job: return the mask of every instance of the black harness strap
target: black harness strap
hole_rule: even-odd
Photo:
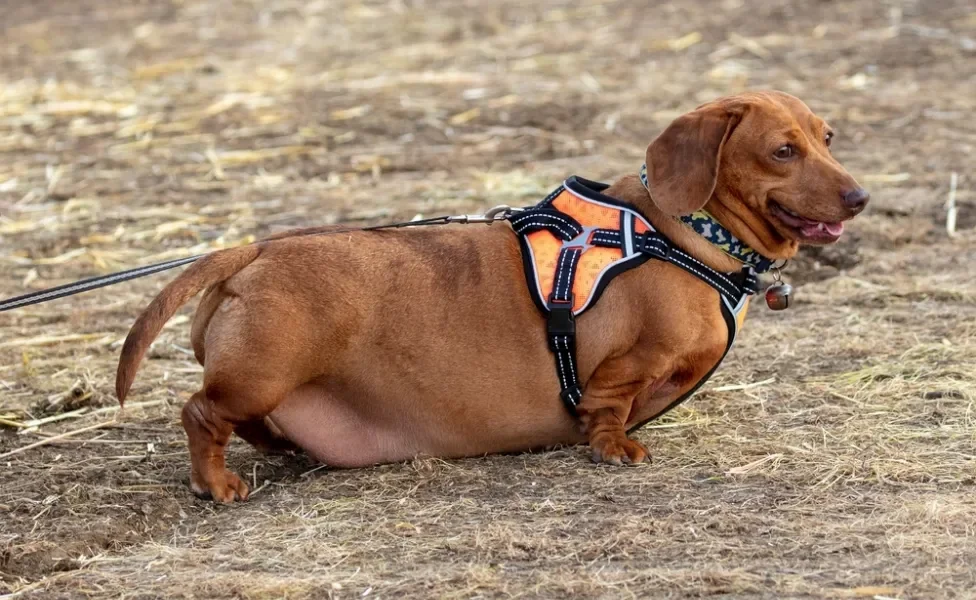
[[[743,268],[746,275],[742,284],[734,282],[730,276],[713,269],[683,251],[657,232],[648,232],[643,234],[633,233],[635,251],[647,254],[657,259],[672,263],[707,283],[735,305],[743,294],[750,295],[756,293],[758,286],[758,279],[753,269]],[[620,248],[624,246],[624,236],[621,231],[601,229],[596,229],[590,241],[595,246]]]
[[[572,217],[552,208],[532,208],[514,214],[509,220],[513,229],[517,235],[523,236],[535,231],[546,230],[564,241],[572,240],[582,233],[583,227]]]
[[[575,299],[573,292],[577,269],[585,247],[565,244],[580,236],[586,230],[576,219],[552,207],[552,201],[564,188],[560,187],[544,201],[535,207],[522,210],[508,218],[514,230],[526,247],[525,235],[545,229],[565,243],[557,258],[552,292],[546,300],[544,310],[547,315],[547,334],[549,346],[555,357],[557,374],[561,388],[560,397],[571,414],[575,416],[582,397],[576,358],[576,318],[573,308]],[[655,230],[637,234],[635,220],[621,217],[621,230],[605,229],[593,229],[586,243],[593,246],[623,249],[625,255],[631,250],[672,264],[688,272],[713,287],[726,302],[720,302],[721,311],[729,329],[729,338],[725,353],[731,348],[736,327],[735,318],[730,307],[736,307],[744,296],[755,294],[758,289],[758,280],[754,269],[746,264],[741,274],[731,275],[716,271],[683,251]],[[669,410],[696,391],[718,366],[718,363],[689,394],[684,395],[665,410]]]
[[[553,289],[547,303],[548,312],[547,333],[550,350],[555,354],[557,373],[560,379],[561,391],[560,396],[569,411],[574,414],[582,396],[582,392],[578,378],[576,358],[576,335],[575,318],[573,310],[574,301],[573,286],[579,261],[583,253],[583,248],[578,246],[569,246],[562,249],[558,257]]]

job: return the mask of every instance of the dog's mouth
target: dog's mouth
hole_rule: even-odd
[[[801,216],[774,201],[770,201],[769,205],[774,217],[795,234],[799,241],[817,244],[829,244],[837,241],[845,230],[843,221],[832,222],[818,221]]]

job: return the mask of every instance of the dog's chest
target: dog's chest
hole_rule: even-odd
[[[627,420],[628,429],[636,428],[651,420],[656,419],[688,399],[704,385],[723,361],[744,323],[748,309],[749,298],[745,297],[736,307],[727,306],[723,313],[726,326],[721,326],[721,319],[706,328],[715,334],[697,338],[698,342],[692,348],[673,358],[674,369],[663,376],[650,380],[642,392],[637,395]]]

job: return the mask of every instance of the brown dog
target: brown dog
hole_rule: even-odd
[[[656,415],[700,381],[724,353],[728,336],[713,288],[671,264],[652,260],[615,278],[599,302],[578,320],[578,366],[584,390],[577,421],[562,405],[542,315],[529,296],[516,237],[506,223],[490,225],[313,235],[307,230],[206,256],[169,284],[137,320],[124,344],[116,382],[120,402],[126,397],[145,352],[166,321],[189,299],[206,288],[190,332],[196,357],[205,366],[203,387],[183,407],[182,422],[188,435],[194,492],[224,502],[247,498],[248,487],[224,466],[224,449],[233,432],[263,450],[295,445],[330,466],[355,467],[425,455],[456,457],[525,450],[588,440],[596,460],[617,464],[646,461],[647,449],[627,437],[628,428]],[[737,271],[742,265],[674,218],[704,207],[738,238],[769,259],[790,259],[801,243],[835,242],[847,221],[863,209],[868,195],[829,153],[830,128],[798,99],[779,92],[741,94],[709,103],[675,120],[647,149],[648,189],[634,176],[625,176],[603,192],[636,208],[679,247],[718,271]]]

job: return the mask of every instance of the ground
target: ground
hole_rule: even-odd
[[[0,53],[0,297],[137,265],[245,242],[291,227],[335,222],[365,224],[534,203],[569,174],[606,180],[637,171],[647,143],[677,114],[723,94],[768,86],[797,94],[836,128],[835,154],[873,194],[873,202],[837,246],[803,253],[783,274],[797,287],[795,307],[778,314],[756,305],[741,339],[715,378],[694,400],[637,434],[654,454],[654,464],[628,468],[595,466],[585,448],[450,461],[428,459],[353,471],[320,468],[303,457],[264,457],[239,441],[230,449],[230,465],[259,488],[245,505],[219,506],[194,498],[188,490],[188,457],[178,411],[201,377],[187,346],[189,305],[161,335],[137,379],[128,408],[119,413],[111,390],[120,342],[135,317],[172,272],[0,315],[0,598],[136,598],[509,597],[976,598],[976,375],[976,200],[971,169],[976,141],[976,8],[966,0],[704,1],[695,2],[565,1],[143,0],[132,2],[38,0],[5,5]],[[955,232],[946,226],[954,176]]]

